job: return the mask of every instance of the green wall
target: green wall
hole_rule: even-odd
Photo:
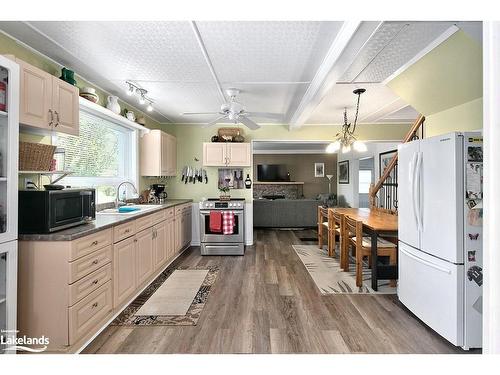
[[[177,124],[167,126],[165,131],[176,136],[177,140],[177,164],[178,176],[167,180],[167,192],[170,198],[190,198],[197,202],[202,198],[217,197],[219,193],[217,187],[217,181],[218,167],[206,167],[209,183],[205,184],[185,184],[180,181],[180,172],[185,164],[202,168],[202,142],[210,142],[211,137],[215,134],[220,126],[215,125],[209,128],[204,128],[199,125]],[[305,126],[297,130],[289,131],[286,125],[266,125],[255,131],[248,130],[245,126],[240,126],[246,142],[253,140],[331,140],[340,129],[340,126]],[[357,132],[360,140],[395,140],[400,141],[408,131],[410,125],[390,124],[358,125]],[[251,190],[231,190],[231,196],[244,198],[248,200],[252,199]],[[245,177],[247,173],[253,178],[252,167],[244,168]],[[194,158],[200,160],[195,163]]]
[[[399,96],[421,113],[426,116],[425,129],[426,136],[441,134],[451,131],[459,131],[476,130],[482,128],[482,46],[475,40],[462,31],[458,31],[387,84]]]

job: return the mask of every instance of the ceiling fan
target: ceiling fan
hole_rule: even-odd
[[[226,119],[231,121],[236,124],[240,123],[253,130],[260,128],[258,124],[248,117],[259,117],[273,119],[277,120],[281,119],[282,115],[277,113],[255,112],[246,112],[243,105],[236,100],[236,96],[240,93],[240,89],[230,88],[225,90],[230,99],[227,103],[222,104],[219,112],[185,112],[181,115],[207,115],[212,114],[217,115],[221,115],[203,126],[208,127]]]

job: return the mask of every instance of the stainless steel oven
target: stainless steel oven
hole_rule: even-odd
[[[204,255],[244,255],[245,223],[245,204],[244,200],[221,201],[217,199],[210,199],[200,203],[200,232],[201,254]],[[221,232],[215,232],[211,230],[210,219],[210,215],[211,211],[232,211],[234,215],[234,224],[232,230],[233,234],[224,234]]]
[[[86,223],[90,220],[95,219],[95,189],[65,189],[63,190],[25,190],[19,191],[19,233],[28,234],[49,233],[75,226]]]

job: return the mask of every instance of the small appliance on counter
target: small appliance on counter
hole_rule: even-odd
[[[158,201],[158,203],[163,203],[166,201],[167,197],[167,193],[164,191],[166,186],[164,185],[166,184],[152,184],[151,186],[151,190]]]
[[[95,218],[96,209],[95,204],[95,189],[84,189],[44,190],[20,190],[18,196],[19,197],[18,228],[20,234],[38,234],[51,233],[60,230],[87,223]]]
[[[245,247],[244,243],[245,225],[245,199],[232,199],[228,201],[222,201],[218,198],[203,201],[199,203],[200,213],[200,231],[201,255],[244,255]]]

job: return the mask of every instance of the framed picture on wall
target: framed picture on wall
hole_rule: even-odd
[[[339,184],[349,184],[349,162],[350,161],[346,160],[344,161],[338,162],[339,169],[338,180]]]
[[[324,163],[314,163],[314,173],[315,177],[324,177],[325,173],[325,167]]]
[[[397,150],[393,150],[385,152],[379,154],[379,177],[381,177],[392,159],[397,153]],[[396,168],[394,168],[390,173],[388,181],[397,182],[395,181],[396,177]]]

